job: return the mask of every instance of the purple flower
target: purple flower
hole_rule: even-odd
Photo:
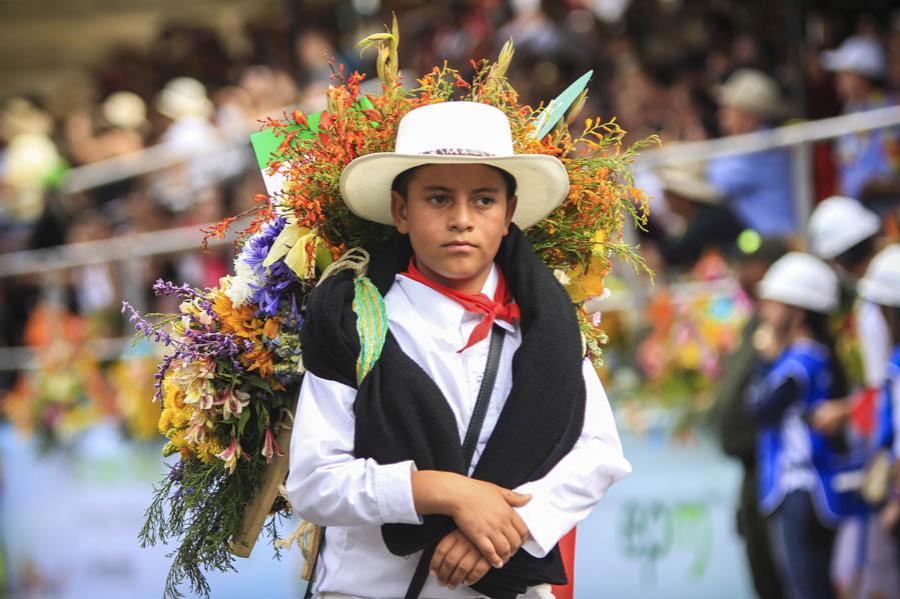
[[[274,316],[278,313],[284,295],[292,285],[297,283],[297,277],[282,259],[272,263],[267,269],[263,264],[275,240],[284,228],[286,221],[281,217],[268,224],[258,233],[249,239],[243,248],[238,259],[252,270],[260,284],[250,284],[254,292],[250,297],[250,301],[258,306],[257,315],[268,318]],[[292,309],[296,310],[295,303]]]

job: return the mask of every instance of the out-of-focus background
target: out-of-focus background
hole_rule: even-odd
[[[612,295],[597,305],[610,338],[603,376],[635,474],[613,488],[578,534],[575,597],[755,597],[737,513],[745,463],[722,452],[721,384],[754,306],[753,284],[782,247],[804,248],[808,215],[823,198],[849,194],[882,217],[881,237],[896,237],[900,114],[894,102],[900,89],[900,9],[885,1],[586,0],[328,1],[174,0],[3,0],[0,4],[0,402],[0,585],[9,597],[159,597],[167,564],[164,547],[140,550],[135,539],[153,482],[163,470],[152,389],[156,347],[130,343],[131,329],[119,310],[123,297],[145,312],[173,312],[178,306],[150,291],[157,278],[209,287],[230,270],[233,246],[225,239],[200,252],[201,227],[247,209],[265,188],[247,137],[263,120],[295,105],[310,113],[322,109],[331,71],[327,58],[374,75],[374,52],[361,56],[354,44],[398,16],[401,31],[400,60],[407,83],[446,60],[467,75],[470,58],[493,57],[510,37],[517,48],[509,78],[528,104],[547,101],[588,70],[594,70],[584,116],[615,117],[633,142],[658,134],[662,146],[646,149],[636,163],[637,183],[651,196],[652,216],[646,231],[626,232],[655,272],[655,283],[627,268],[616,268],[607,283]],[[271,547],[261,546],[232,573],[211,577],[213,597],[290,597],[302,592],[296,554],[273,562]],[[836,560],[832,575],[838,585],[855,584],[853,552]]]

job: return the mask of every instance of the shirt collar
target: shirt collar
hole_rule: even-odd
[[[481,321],[482,315],[466,312],[459,303],[428,286],[399,274],[394,277],[396,283],[406,296],[412,306],[423,320],[432,327],[434,335],[439,337],[452,344],[458,344],[460,339],[460,328],[464,321],[471,320],[475,322]],[[492,298],[496,290],[498,282],[498,273],[496,265],[492,264],[491,269],[480,293]],[[498,319],[494,322],[509,332],[515,331],[515,325]]]

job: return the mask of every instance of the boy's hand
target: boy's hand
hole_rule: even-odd
[[[523,495],[487,482],[465,477],[466,484],[459,484],[454,495],[450,515],[464,535],[475,545],[489,564],[496,568],[502,567],[518,550],[527,538],[529,531],[523,520],[512,508],[523,506],[532,498],[528,495]]]
[[[469,586],[477,582],[489,571],[491,566],[482,556],[477,548],[458,528],[444,537],[438,544],[430,564],[430,571],[432,575],[436,576],[440,585],[447,586],[452,590],[462,583]]]
[[[499,568],[521,547],[529,532],[524,522],[512,508],[523,506],[530,501],[530,496],[522,495],[487,482],[469,478],[458,474],[438,471],[415,471],[412,475],[412,485],[413,497],[417,513],[422,515],[441,514],[452,517],[461,531],[474,545],[491,566]]]

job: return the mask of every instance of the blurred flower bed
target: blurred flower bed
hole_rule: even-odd
[[[603,318],[612,342],[605,350],[605,377],[620,417],[620,424],[639,434],[660,428],[665,435],[689,436],[713,406],[715,386],[724,360],[738,345],[742,329],[750,316],[751,306],[746,295],[733,279],[726,263],[716,255],[708,255],[696,267],[673,284],[653,287],[644,313],[631,321],[641,324],[628,326],[620,312]]]
[[[90,320],[62,310],[57,311],[45,304],[34,310],[27,326],[26,338],[34,356],[34,368],[23,373],[12,388],[0,400],[0,410],[22,436],[35,438],[41,451],[69,450],[86,430],[101,423],[115,422],[128,438],[138,441],[158,440],[157,424],[160,414],[160,404],[148,401],[147,389],[152,388],[158,355],[150,343],[135,344],[115,360],[102,360],[97,356],[90,343],[94,329]]]

